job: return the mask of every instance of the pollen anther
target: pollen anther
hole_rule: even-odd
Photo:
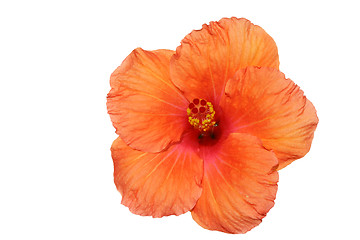
[[[193,102],[189,104],[189,106],[187,110],[188,120],[190,124],[191,125],[196,129],[197,129],[201,132],[206,132],[208,131],[216,125],[215,116],[215,112],[212,103],[205,100],[196,98]]]

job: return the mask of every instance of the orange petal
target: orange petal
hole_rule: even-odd
[[[249,67],[236,73],[235,77],[228,82],[225,92],[228,96],[221,104],[227,118],[229,118],[232,125],[233,132],[238,132],[249,133],[260,138],[267,149],[273,150],[279,159],[279,169],[284,167],[296,159],[303,157],[310,149],[311,144],[318,121],[315,108],[312,104],[304,95],[303,91],[289,79],[285,79],[284,74],[275,69],[265,68]]]
[[[249,66],[266,66],[276,68],[279,66],[278,54],[276,45],[272,38],[260,27],[253,24],[249,21],[245,19],[229,18],[224,18],[217,22],[212,22],[208,25],[204,24],[202,29],[193,31],[182,40],[181,45],[177,48],[176,53],[171,60],[171,77],[174,84],[180,88],[188,99],[199,98],[203,98],[214,103],[218,103],[223,92],[227,80],[233,76],[237,70]]]
[[[184,129],[187,125],[187,120],[186,111],[188,102],[176,87],[171,82],[169,76],[169,61],[174,52],[169,50],[145,51],[141,49],[135,49],[114,72],[111,76],[110,82],[111,88],[107,98],[107,108],[116,131],[127,144],[136,149],[151,152],[158,152],[162,150],[171,143],[179,141]],[[171,131],[165,131],[163,130],[171,129]]]
[[[201,226],[207,229],[220,231],[228,233],[244,233],[261,223],[261,220],[273,206],[277,190],[278,173],[274,170],[277,166],[277,159],[275,154],[265,149],[258,138],[250,135],[245,134],[233,133],[214,150],[204,150],[204,176],[202,184],[203,188],[202,194],[192,212],[193,219]]]
[[[136,150],[131,149],[119,138],[114,141],[111,149],[114,166],[114,180],[117,188],[122,195],[122,204],[128,207],[134,214],[158,217],[170,215],[180,215],[192,209],[201,194],[201,182],[203,174],[203,162],[190,146],[186,146],[186,141],[173,145],[167,150],[160,153],[146,153]]]

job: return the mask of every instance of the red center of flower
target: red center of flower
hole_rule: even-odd
[[[213,128],[214,127],[216,123],[215,118],[215,112],[212,103],[202,99],[195,98],[189,105],[187,110],[188,120],[189,122],[193,127],[201,132],[206,132]]]

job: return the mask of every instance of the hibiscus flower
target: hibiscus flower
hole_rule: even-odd
[[[203,228],[231,233],[245,233],[259,224],[273,206],[277,190],[278,170],[305,155],[309,150],[318,121],[315,108],[304,95],[302,90],[278,70],[279,62],[276,44],[270,36],[260,27],[245,19],[231,18],[224,18],[192,32],[184,38],[176,51],[166,50],[146,51],[139,48],[134,50],[113,73],[110,80],[111,89],[107,97],[107,109],[119,137],[113,143],[111,149],[114,166],[114,180],[117,188],[122,196],[122,204],[128,207],[131,212],[140,215],[158,217],[181,214],[190,211],[194,220]]]

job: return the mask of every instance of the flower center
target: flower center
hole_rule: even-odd
[[[215,112],[212,103],[202,99],[195,98],[189,105],[187,110],[188,120],[190,124],[191,125],[196,129],[203,133],[207,132],[215,126],[216,126],[215,116]]]

